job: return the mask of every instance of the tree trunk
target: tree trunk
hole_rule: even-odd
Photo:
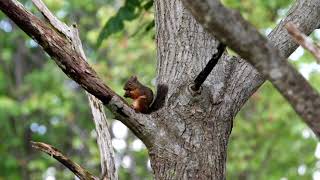
[[[149,149],[151,163],[156,179],[225,179],[226,158],[228,138],[232,127],[232,116],[225,111],[221,102],[228,78],[227,76],[232,66],[232,62],[224,57],[220,59],[217,65],[202,87],[201,92],[193,92],[190,88],[190,84],[206,64],[211,57],[216,51],[217,43],[194,19],[179,0],[163,0],[159,1],[155,1],[156,15],[158,62],[158,72],[157,84],[166,84],[168,87],[168,92],[164,108],[152,115],[158,127],[158,133],[154,143]]]

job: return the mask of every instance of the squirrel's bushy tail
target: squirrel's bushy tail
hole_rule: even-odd
[[[157,86],[157,90],[156,95],[149,109],[149,113],[156,111],[163,107],[168,91],[168,86],[164,84],[158,84]]]

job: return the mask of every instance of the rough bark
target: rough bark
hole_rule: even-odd
[[[194,94],[188,89],[188,85],[196,75],[202,69],[209,58],[215,51],[216,42],[202,28],[185,9],[179,0],[157,0],[156,5],[156,21],[158,56],[158,83],[167,83],[169,90],[165,108],[158,116],[153,116],[159,120],[159,134],[163,134],[154,147],[150,149],[151,163],[157,179],[225,179],[226,150],[228,139],[232,126],[232,120],[244,103],[257,89],[264,81],[263,77],[249,64],[240,58],[225,56],[221,59],[205,84],[201,94]],[[287,57],[298,47],[291,39],[284,28],[285,22],[290,21],[297,22],[303,26],[302,30],[309,35],[315,28],[319,27],[319,2],[298,0],[290,10],[288,15],[275,29],[268,38],[280,49],[280,53]],[[206,99],[208,101],[200,101]]]
[[[231,129],[233,117],[226,113],[221,102],[228,77],[232,68],[232,63],[231,59],[223,57],[215,67],[202,86],[202,89],[200,93],[193,92],[190,87],[196,77],[201,71],[215,52],[218,43],[207,33],[203,29],[183,6],[180,0],[155,0],[156,16],[156,31],[158,54],[158,64],[157,68],[158,76],[157,80],[158,84],[164,84],[168,85],[168,93],[164,108],[152,115],[158,128],[158,136],[153,146],[149,150],[152,164],[156,179],[225,179],[225,173],[226,151],[228,139]]]
[[[196,18],[203,26],[207,31],[234,50],[242,57],[247,59],[248,62],[252,65],[277,88],[280,93],[284,96],[294,109],[314,132],[319,139],[320,137],[320,95],[296,69],[286,61],[286,60],[280,53],[277,48],[273,46],[271,42],[261,35],[256,28],[255,28],[242,18],[239,12],[234,11],[225,7],[217,0],[204,1],[198,0],[183,0],[184,3]],[[320,1],[312,1],[320,4]]]
[[[281,54],[285,57],[289,57],[289,55],[293,53],[299,45],[292,39],[285,28],[286,22],[292,22],[299,25],[301,31],[308,35],[316,29],[319,28],[320,22],[320,10],[319,12],[320,4],[318,1],[302,0],[297,0],[292,6],[288,12],[286,17],[277,25],[268,36],[268,39],[272,42],[274,46],[278,48]],[[233,103],[231,110],[235,115],[243,105],[251,96],[265,81],[265,80],[259,72],[243,59],[239,58],[235,58],[236,63],[234,71],[230,78],[230,85],[227,89],[227,93]]]

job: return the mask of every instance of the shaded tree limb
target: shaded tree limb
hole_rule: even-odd
[[[264,77],[268,78],[271,82],[288,101],[295,110],[309,126],[320,139],[320,97],[317,91],[315,91],[304,77],[287,62],[276,48],[251,25],[246,21],[242,17],[238,12],[225,8],[218,0],[207,0],[203,1],[199,0],[183,0],[184,5],[188,8],[201,25],[202,24],[204,28],[220,41],[224,43],[244,58],[261,73]]]
[[[289,33],[295,41],[297,43],[306,49],[314,56],[317,61],[318,64],[320,64],[320,47],[317,45],[313,43],[312,39],[308,37],[300,31],[296,25],[291,22],[288,22],[286,25],[286,29],[287,29]]]
[[[57,160],[75,174],[79,179],[84,180],[97,180],[100,179],[94,176],[89,172],[85,169],[70,159],[60,151],[56,148],[48,144],[40,142],[31,142],[32,147],[37,150],[44,152],[51,156]]]
[[[215,66],[222,55],[226,48],[225,44],[224,44],[220,42],[219,43],[217,48],[217,52],[214,54],[205,67],[199,74],[196,78],[195,77],[194,83],[191,87],[192,90],[194,91],[198,91],[203,83],[211,72]]]
[[[143,140],[146,145],[150,144],[150,142],[154,134],[155,129],[154,125],[148,117],[144,115],[136,113],[127,103],[124,99],[113,91],[99,78],[97,74],[84,59],[82,53],[77,51],[71,42],[70,37],[65,37],[65,35],[58,32],[50,26],[45,23],[24,8],[22,4],[15,0],[0,0],[0,9],[25,32],[42,46],[45,51],[47,52],[66,75],[75,81],[82,87],[97,98],[113,112],[119,120],[132,130],[137,136]],[[74,26],[71,30],[77,30]]]

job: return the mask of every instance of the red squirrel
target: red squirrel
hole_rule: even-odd
[[[133,109],[137,112],[145,113],[149,112],[150,106],[153,101],[153,93],[151,89],[145,86],[139,82],[136,76],[131,76],[133,77],[130,77],[124,86],[124,88],[125,92],[124,97],[127,97],[133,99],[133,104],[132,102]]]

